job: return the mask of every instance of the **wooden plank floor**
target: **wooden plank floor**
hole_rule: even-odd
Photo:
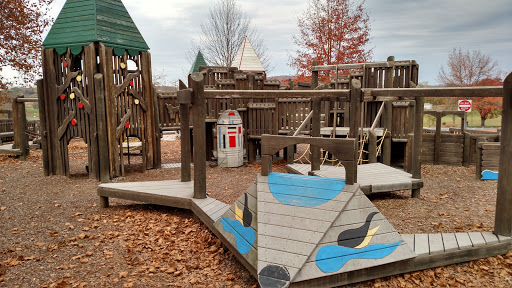
[[[358,165],[357,178],[357,182],[360,186],[361,190],[366,194],[420,188],[424,185],[421,179],[414,179],[411,174],[399,169],[394,168],[380,163],[373,163],[371,164]],[[316,176],[345,179],[345,168],[326,165],[322,165],[319,170],[312,172]],[[285,167],[289,172],[299,174],[308,175],[311,165],[307,164],[289,164]]]
[[[0,154],[7,155],[9,155],[18,156],[22,154],[20,149],[14,149],[12,148],[13,144],[6,144],[4,145],[0,145]]]

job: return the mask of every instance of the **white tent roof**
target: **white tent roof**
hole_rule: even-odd
[[[250,71],[265,72],[265,70],[262,65],[262,64],[255,51],[247,36],[246,36],[243,42],[236,55],[235,59],[231,65],[232,67],[236,67],[240,70],[246,71]]]

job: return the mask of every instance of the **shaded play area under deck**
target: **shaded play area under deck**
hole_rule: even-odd
[[[358,165],[357,168],[357,178],[356,183],[360,184],[360,189],[366,194],[411,189],[417,189],[423,187],[423,180],[413,178],[411,174],[399,169],[388,166],[381,163],[370,163],[372,164]],[[294,163],[286,166],[287,171],[290,173],[306,175],[310,175],[333,178],[345,179],[345,167],[340,167],[325,165],[320,166],[320,170],[315,170],[311,172],[311,164],[300,164]]]

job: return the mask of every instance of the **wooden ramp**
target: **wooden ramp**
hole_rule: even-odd
[[[380,163],[370,163],[372,164],[357,165],[357,182],[360,186],[360,189],[366,194],[411,189],[415,189],[423,187],[423,181],[420,179],[414,179],[411,174],[399,169],[394,168]],[[326,165],[322,165],[319,170],[313,171],[312,174],[316,176],[345,179],[345,168]],[[288,164],[286,168],[288,172],[296,174],[309,175],[311,164]]]

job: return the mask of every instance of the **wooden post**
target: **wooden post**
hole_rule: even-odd
[[[463,166],[468,167],[470,164],[470,157],[471,149],[470,151],[471,141],[471,133],[467,132],[469,131],[464,131],[463,133],[464,137],[463,152],[463,163],[462,161]]]
[[[435,135],[434,154],[434,165],[439,165],[440,163],[440,158],[441,138],[441,122],[442,116],[441,112],[436,112],[436,130]]]
[[[314,98],[312,102],[312,107],[313,113],[312,120],[311,137],[320,137],[320,122],[321,104],[321,100],[318,98]],[[312,152],[311,159],[311,171],[320,170],[320,161],[321,155],[319,146],[310,146],[311,154]],[[318,71],[312,71],[312,82],[311,89],[315,89],[318,85],[318,75],[319,77]],[[313,61],[312,65],[317,66],[319,62]]]
[[[476,160],[475,164],[476,168],[476,180],[481,180],[482,166],[482,146],[478,144],[485,142],[486,142],[486,139],[484,137],[480,137],[476,139]]]
[[[153,114],[155,126],[155,144],[154,159],[153,167],[156,169],[160,169],[161,167],[161,143],[162,131],[160,127],[159,113],[158,108],[159,110],[158,103],[158,97],[155,86],[152,84],[153,97],[152,102],[153,100],[153,106],[154,114]]]
[[[206,198],[206,153],[205,140],[206,136],[205,125],[205,109],[204,86],[204,78],[202,73],[196,72],[191,75],[189,79],[190,83],[189,84],[193,91],[192,96],[192,112],[194,116],[193,119],[194,165],[194,199],[202,199]]]
[[[181,148],[181,182],[187,182],[191,181],[191,156],[190,133],[190,111],[189,107],[191,102],[192,91],[188,89],[188,93],[182,94],[178,91],[178,100],[180,107],[179,115],[180,119]],[[180,91],[188,88],[180,79],[179,83],[179,87]]]
[[[387,59],[389,67],[385,67],[385,71],[384,88],[393,88],[394,78],[394,60],[395,60],[394,56],[389,56]],[[383,125],[383,128],[389,132],[391,132],[392,126],[392,104],[390,101],[386,101],[383,105],[385,105],[384,109],[384,113],[382,121]],[[382,162],[386,165],[390,165],[391,161],[391,137],[386,136],[385,134],[382,147]]]
[[[416,100],[415,110],[414,129],[414,137],[412,155],[412,163],[411,167],[412,173],[412,177],[416,179],[421,179],[421,161],[422,147],[423,125],[424,111],[424,107],[425,97],[417,97]],[[412,189],[412,198],[420,198],[420,188],[416,189]]]
[[[500,155],[497,194],[495,221],[494,233],[498,235],[512,236],[512,167],[509,162],[512,157],[512,72],[506,78],[504,82],[503,109],[502,115],[500,147]]]
[[[361,120],[361,102],[362,98],[361,89],[361,82],[356,79],[351,79],[350,103],[350,121],[349,138],[353,138],[359,141],[359,128]]]
[[[377,139],[376,135],[374,131],[370,129],[368,132],[368,149],[369,155],[368,162],[371,163],[376,163],[377,161]]]
[[[286,160],[287,164],[293,164],[294,162],[295,145],[292,145],[285,147],[283,153]],[[295,132],[291,131],[289,132],[288,132],[287,136],[293,136]]]
[[[261,175],[264,176],[268,176],[272,171],[272,155],[262,155],[261,158]]]
[[[25,97],[22,95],[18,95],[13,101],[12,105],[13,113],[14,139],[14,143],[12,147],[14,149],[20,149],[21,153],[19,159],[26,160],[26,156],[28,155],[28,138],[25,132],[26,126],[26,116],[25,105],[22,101],[18,102],[17,100]]]
[[[38,108],[39,107],[40,128],[41,142],[42,155],[43,165],[44,176],[50,176],[49,170],[49,166],[48,141],[47,129],[46,113],[45,108],[46,110],[45,102],[46,100],[44,92],[44,84],[43,79],[39,79],[37,82]]]
[[[98,151],[98,155],[94,155],[91,157],[99,157],[99,177],[101,182],[108,182],[110,179],[109,150],[107,130],[107,122],[105,104],[105,93],[104,80],[103,75],[98,73],[94,75],[94,85],[95,97],[96,115],[97,131]],[[106,207],[108,207],[108,198],[107,200]]]
[[[248,90],[254,90],[254,84],[255,78],[253,73],[248,73]]]

